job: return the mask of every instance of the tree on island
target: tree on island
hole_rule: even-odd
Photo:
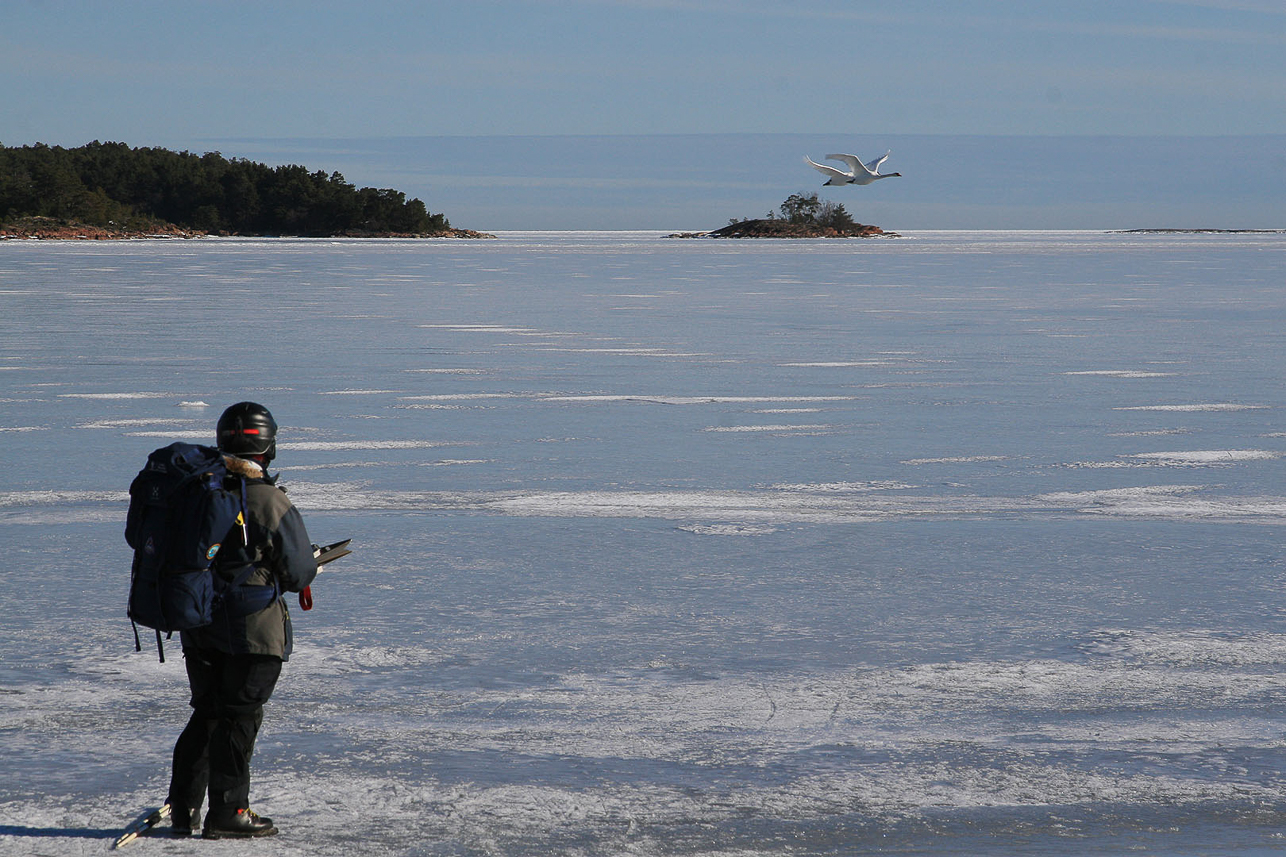
[[[820,201],[818,193],[795,193],[788,197],[779,207],[781,217],[793,224],[812,225],[840,230],[852,229],[858,226],[842,204],[830,200]],[[770,212],[769,219],[774,219],[776,215]]]
[[[394,189],[355,188],[339,172],[310,171],[299,165],[273,167],[243,159],[225,159],[218,151],[203,155],[96,141],[74,150],[48,146],[0,147],[0,223],[35,217],[135,232],[169,223],[191,231],[257,236],[272,235],[304,236],[431,235],[448,233],[452,230],[444,214],[429,214],[423,202]]]
[[[872,225],[864,225],[855,221],[842,204],[820,199],[817,193],[800,192],[789,196],[776,211],[771,211],[762,219],[731,219],[726,227],[706,233],[676,233],[673,237],[755,238],[837,238],[894,235]]]

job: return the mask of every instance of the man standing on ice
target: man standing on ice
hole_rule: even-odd
[[[191,692],[192,716],[175,745],[169,797],[172,830],[175,835],[190,835],[198,824],[202,799],[208,790],[209,808],[202,833],[205,838],[270,836],[278,832],[271,819],[261,817],[249,808],[250,762],[264,707],[293,648],[291,624],[282,591],[300,592],[309,586],[318,571],[314,551],[299,513],[265,469],[275,456],[277,425],[268,409],[250,401],[229,406],[217,422],[217,443],[239,492],[244,478],[247,519],[240,535],[218,553],[213,570],[226,582],[233,582],[251,566],[255,566],[244,584],[227,593],[211,624],[182,633],[182,645]]]

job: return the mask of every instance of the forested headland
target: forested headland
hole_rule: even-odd
[[[357,188],[337,172],[312,171],[297,165],[274,167],[213,152],[202,155],[156,148],[134,148],[122,143],[94,142],[76,149],[47,145],[0,147],[0,236],[111,238],[161,234],[332,237],[481,235],[473,231],[453,229],[443,214],[430,214],[423,202],[394,189]]]

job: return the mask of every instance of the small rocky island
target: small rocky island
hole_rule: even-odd
[[[1115,230],[1115,234],[1284,234],[1286,230],[1280,229],[1239,229],[1217,228],[1138,228],[1123,230]]]
[[[817,194],[796,193],[782,203],[777,212],[770,212],[766,218],[733,220],[726,226],[709,232],[687,232],[670,234],[669,238],[811,238],[898,237],[896,233],[886,232],[877,226],[857,223],[849,214],[842,204],[819,200]]]

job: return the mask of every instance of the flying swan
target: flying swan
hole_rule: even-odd
[[[866,185],[883,178],[901,176],[896,172],[881,175],[878,171],[880,166],[889,156],[888,151],[869,167],[853,154],[827,154],[826,159],[841,161],[849,165],[850,171],[846,172],[833,167],[816,163],[805,155],[804,161],[829,178],[823,185],[845,185],[849,184]]]

